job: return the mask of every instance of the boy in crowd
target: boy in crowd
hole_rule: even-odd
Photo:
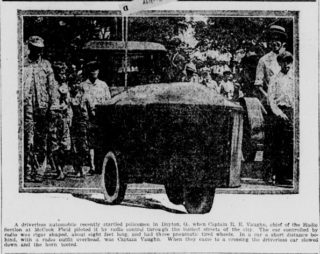
[[[71,90],[71,105],[73,113],[72,123],[71,130],[72,148],[73,156],[73,164],[74,170],[76,174],[76,177],[83,177],[83,171],[82,167],[87,165],[87,161],[89,150],[87,138],[88,132],[88,127],[87,127],[89,119],[88,108],[89,103],[88,98],[84,96],[84,92],[83,88],[78,85]]]
[[[98,79],[99,73],[99,67],[97,61],[92,61],[87,64],[88,79],[81,83],[80,86],[84,92],[84,97],[88,101],[87,105],[88,115],[88,127],[87,138],[89,150],[90,160],[90,169],[88,174],[95,174],[94,152],[96,145],[97,139],[96,141],[97,128],[95,116],[95,109],[96,105],[101,104],[106,104],[107,100],[111,99],[111,96],[108,85],[105,82]]]
[[[233,77],[231,72],[229,71],[225,71],[223,74],[223,78],[220,84],[220,93],[228,99],[231,100],[234,98],[235,88],[233,81],[232,82]]]
[[[56,86],[58,87],[59,95],[59,103],[52,108],[51,120],[49,127],[49,158],[51,166],[57,173],[57,180],[62,180],[65,178],[65,174],[63,170],[66,163],[68,153],[71,149],[71,144],[70,127],[72,119],[72,111],[71,109],[69,88],[66,82],[67,78],[67,65],[63,62],[55,62],[53,66],[55,77]]]
[[[220,88],[215,80],[212,79],[211,74],[211,69],[207,67],[203,67],[200,71],[201,71],[201,75],[202,79],[201,83],[209,88],[210,88],[218,93],[220,93]]]
[[[286,50],[277,57],[277,60],[281,69],[279,73],[271,80],[268,89],[268,97],[271,110],[275,117],[274,119],[272,128],[273,132],[273,138],[271,146],[272,156],[271,167],[272,165],[273,174],[276,183],[283,184],[292,182],[293,172],[293,118],[294,96],[294,77],[292,69],[293,57],[291,53]]]

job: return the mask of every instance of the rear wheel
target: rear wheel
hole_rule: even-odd
[[[213,203],[215,192],[215,187],[207,186],[187,186],[184,191],[184,205],[188,213],[195,214],[204,214],[210,212]]]
[[[118,204],[122,202],[124,198],[127,185],[124,183],[119,170],[118,165],[115,154],[112,152],[108,152],[105,156],[103,161],[102,172],[102,186],[104,195],[106,202],[110,203],[111,204]]]

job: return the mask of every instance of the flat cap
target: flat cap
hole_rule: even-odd
[[[44,46],[44,40],[39,36],[30,36],[28,40],[28,44],[31,45],[35,46],[33,47],[38,47],[43,48]]]

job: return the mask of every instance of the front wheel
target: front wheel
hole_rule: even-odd
[[[102,187],[104,196],[107,203],[112,204],[118,204],[122,202],[124,198],[127,185],[123,181],[121,177],[121,172],[119,172],[118,164],[114,153],[110,151],[105,156],[103,161],[102,172]]]
[[[202,187],[196,186],[189,186],[185,188],[184,193],[184,205],[188,213],[195,214],[204,214],[210,212],[213,203],[215,192],[215,187],[205,186],[200,186]]]

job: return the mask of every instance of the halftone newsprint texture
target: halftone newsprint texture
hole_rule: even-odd
[[[153,9],[135,10],[124,15],[122,2],[73,3],[2,3],[1,37],[3,109],[2,190],[2,252],[7,253],[79,253],[136,252],[284,253],[319,253],[319,185],[317,113],[318,45],[318,3],[312,2],[261,3],[199,2],[145,1],[140,4],[155,4]]]

